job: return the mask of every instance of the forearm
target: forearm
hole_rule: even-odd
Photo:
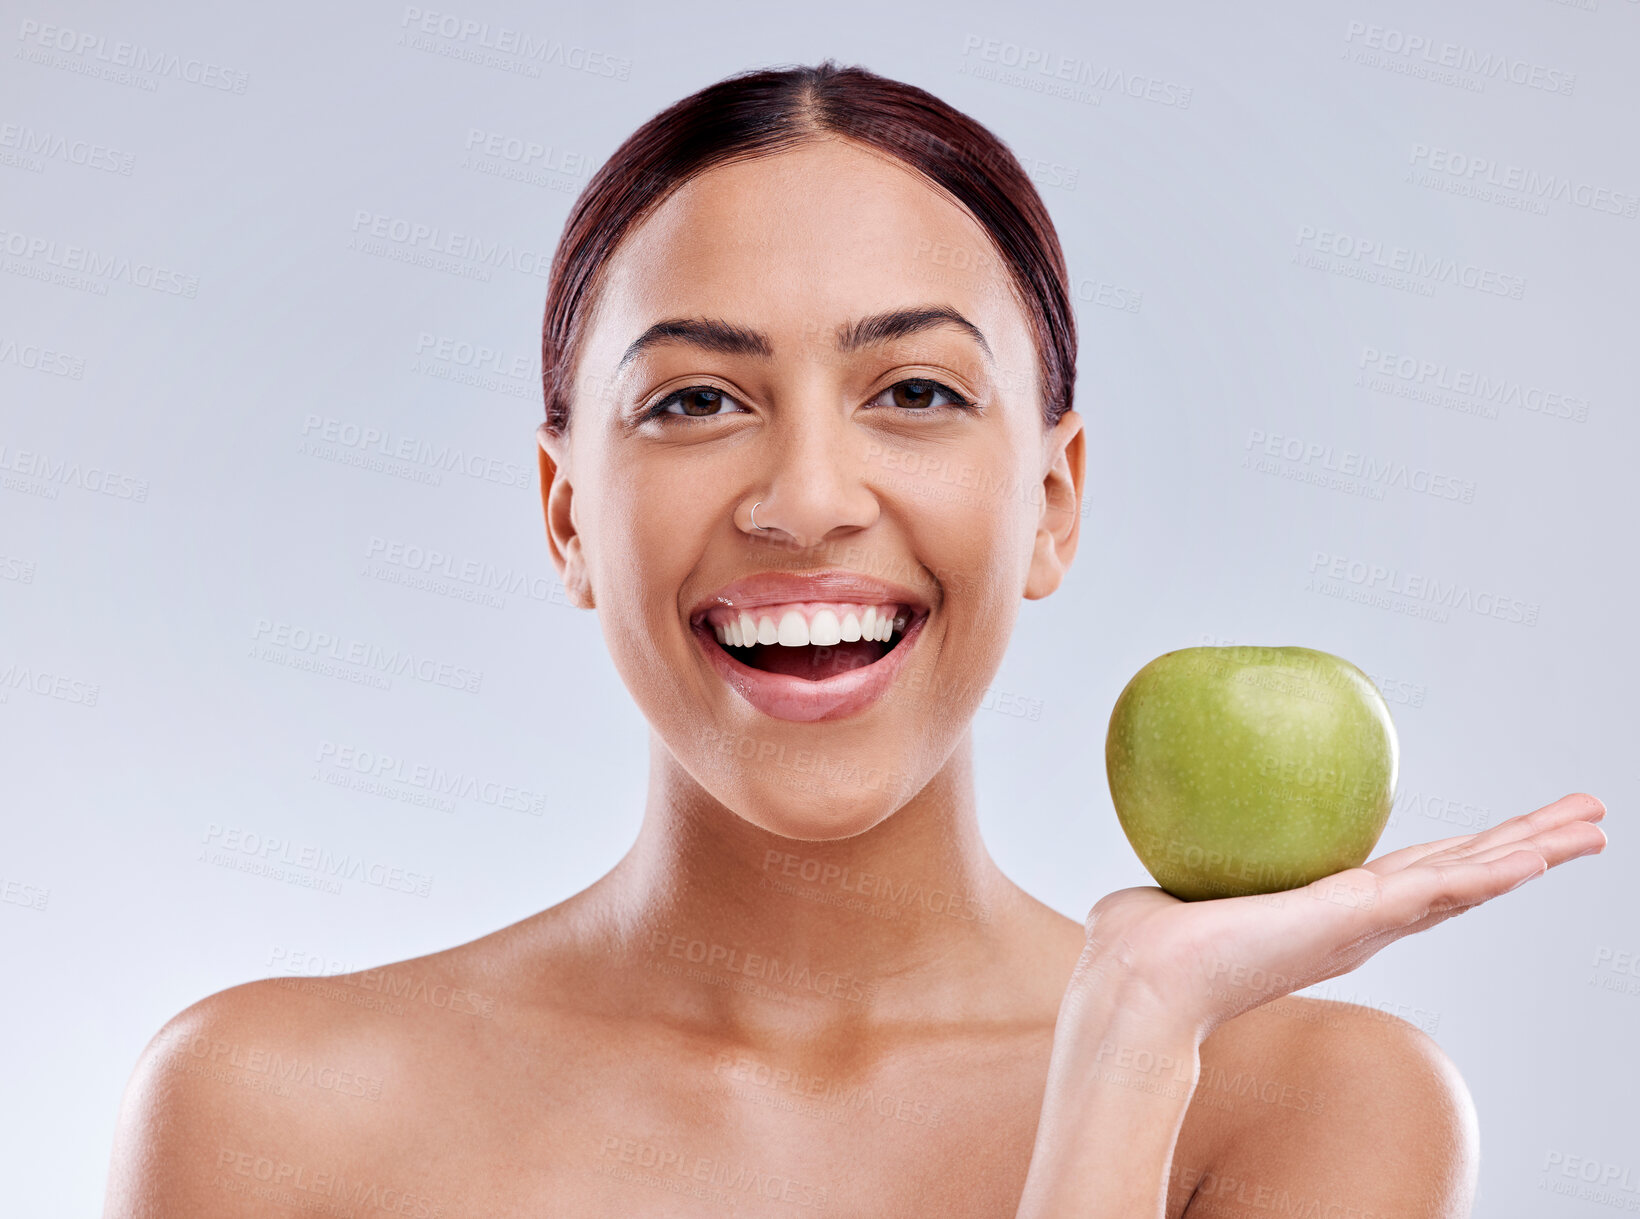
[[[1198,1024],[1119,971],[1078,968],[1059,1011],[1038,1134],[1016,1219],[1160,1219],[1165,1214],[1171,1157],[1200,1071]]]

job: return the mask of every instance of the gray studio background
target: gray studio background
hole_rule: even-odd
[[[1640,913],[1635,874],[1635,481],[1640,168],[1640,2],[1281,2],[1250,16],[1208,3],[887,6],[597,5],[54,5],[0,4],[0,948],[4,961],[0,1133],[8,1212],[69,1215],[99,1210],[119,1095],[143,1045],[169,1016],[212,991],[279,972],[360,969],[465,942],[568,897],[611,867],[635,834],[644,796],[646,728],[613,670],[593,616],[566,607],[543,540],[533,450],[544,271],[572,197],[618,142],[662,106],[734,70],[834,56],[926,87],[996,130],[1030,169],[1057,223],[1076,285],[1081,339],[1078,406],[1091,427],[1085,536],[1066,588],[1030,604],[976,727],[983,828],[1000,864],[1027,888],[1075,919],[1109,889],[1149,882],[1115,823],[1101,763],[1106,717],[1125,680],[1161,651],[1213,641],[1307,645],[1354,660],[1385,690],[1404,749],[1400,799],[1380,849],[1462,833],[1586,789],[1608,802],[1609,851],[1408,942],[1313,992],[1391,1010],[1431,1032],[1464,1073],[1482,1116],[1481,1215],[1601,1216],[1640,1208]],[[267,839],[363,858],[382,883],[288,881],[239,869]],[[414,588],[388,556],[420,550],[506,572],[511,591],[474,600]],[[382,756],[475,779],[470,794],[429,803],[413,780],[363,786],[360,758]],[[455,449],[472,474],[425,455]]]

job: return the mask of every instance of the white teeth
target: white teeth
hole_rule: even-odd
[[[809,632],[808,625],[802,614],[795,610],[790,610],[783,615],[779,624],[777,640],[781,645],[790,647],[805,646],[809,645]]]
[[[835,613],[828,609],[823,609],[816,613],[813,622],[809,624],[807,632],[810,644],[821,646],[833,646],[841,641],[840,625]]]
[[[893,604],[850,609],[839,614],[837,609],[827,606],[811,610],[812,618],[796,607],[780,611],[778,621],[772,614],[743,610],[724,624],[712,623],[717,641],[727,647],[745,647],[774,644],[791,647],[808,646],[832,646],[844,642],[868,641],[891,642],[896,632],[906,629],[910,615]]]

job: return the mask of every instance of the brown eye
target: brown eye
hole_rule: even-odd
[[[908,408],[924,408],[931,404],[937,392],[932,382],[913,380],[899,383],[892,388],[896,405]]]
[[[708,386],[693,386],[674,392],[656,403],[647,411],[645,418],[669,417],[708,418],[724,417],[732,412],[716,409],[727,404],[732,404],[736,401],[722,390]],[[676,410],[671,409],[675,404],[682,409]]]
[[[709,415],[721,400],[722,394],[718,391],[706,388],[683,391],[678,400],[683,407],[683,413],[691,416]]]
[[[888,404],[902,409],[924,412],[941,407],[960,409],[970,408],[971,403],[946,386],[934,380],[923,378],[913,378],[896,383],[884,392],[890,399]],[[943,396],[944,402],[935,401]]]

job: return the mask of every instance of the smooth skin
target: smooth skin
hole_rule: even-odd
[[[564,902],[475,942],[373,971],[322,981],[261,980],[211,995],[170,1020],[140,1060],[123,1104],[104,1214],[114,1217],[289,1215],[297,1205],[412,1215],[636,1216],[748,1215],[971,1216],[1265,1216],[1278,1194],[1383,1215],[1466,1216],[1475,1184],[1478,1126],[1465,1084],[1435,1042],[1408,1023],[1367,1008],[1286,993],[1353,968],[1385,944],[1453,916],[1604,842],[1601,802],[1580,793],[1478,835],[1408,848],[1287,895],[1184,904],[1151,887],[1111,893],[1078,925],[1003,877],[977,833],[970,723],[1005,651],[1022,600],[1052,594],[1076,553],[1085,438],[1077,413],[1044,431],[1027,322],[983,229],[957,204],[897,161],[831,138],[707,172],[673,195],[612,254],[580,356],[570,436],[538,435],[545,521],[554,565],[575,604],[595,609],[614,663],[651,726],[647,804],[636,844],[608,874]],[[730,580],[759,571],[841,567],[912,585],[933,609],[893,694],[854,717],[803,725],[762,716],[717,678],[688,630],[688,609]],[[872,314],[927,305],[955,309],[986,337],[949,323],[839,351],[838,330]],[[659,342],[622,367],[625,349],[655,321],[709,318],[763,342]],[[931,378],[984,408],[966,413],[901,382]],[[689,386],[723,393],[674,399],[667,418],[638,420],[644,409]]]

